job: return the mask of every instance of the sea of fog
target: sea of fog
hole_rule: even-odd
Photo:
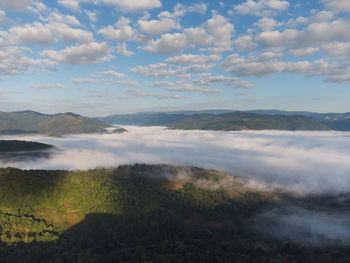
[[[59,148],[53,152],[48,159],[44,157],[28,160],[20,159],[8,162],[0,161],[0,168],[9,166],[27,169],[86,169],[100,167],[115,167],[122,164],[144,163],[155,164],[175,164],[185,166],[194,166],[219,170],[247,177],[253,188],[276,188],[293,192],[303,196],[309,194],[350,194],[350,132],[329,132],[250,131],[228,132],[169,130],[163,127],[143,127],[127,126],[128,132],[120,134],[106,134],[72,135],[58,138],[37,135],[15,136],[3,136],[2,139],[15,139],[37,141],[55,145]],[[260,214],[254,224],[257,230],[278,238],[293,240],[298,243],[321,246],[338,242],[345,244],[350,244],[350,214],[349,210],[320,211],[310,208],[283,205]]]
[[[260,179],[268,183],[286,187],[291,191],[321,193],[329,192],[333,193],[350,192],[350,132],[337,132],[329,131],[325,132],[255,131],[242,131],[234,132],[170,130],[163,127],[147,127],[125,126],[128,132],[120,134],[95,134],[73,135],[62,137],[50,137],[38,135],[10,136],[3,136],[2,139],[15,139],[36,141],[56,145],[59,149],[54,151],[50,158],[41,158],[33,160],[4,162],[0,162],[1,167],[11,166],[26,169],[86,169],[100,167],[114,167],[121,164],[144,163],[160,164],[164,163],[215,169],[239,175]]]

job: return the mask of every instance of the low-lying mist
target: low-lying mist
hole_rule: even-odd
[[[285,188],[298,193],[338,193],[350,191],[350,133],[342,132],[321,132],[253,131],[229,132],[199,131],[168,130],[163,127],[131,127],[126,127],[129,132],[118,134],[105,134],[73,135],[60,138],[39,136],[8,136],[4,139],[19,139],[37,141],[55,145],[60,149],[47,158],[42,158],[34,160],[0,163],[1,167],[12,166],[25,169],[87,169],[99,167],[114,167],[121,164],[144,163],[160,164],[165,163],[214,169],[258,179],[279,187]]]

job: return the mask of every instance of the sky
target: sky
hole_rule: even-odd
[[[349,112],[350,84],[350,0],[293,1],[281,0],[181,1],[159,0],[56,0],[49,1],[27,0],[0,0],[0,111],[36,110],[45,113],[73,112],[89,116],[102,116],[113,114],[146,111],[162,111],[216,109],[232,109],[236,110],[259,109],[304,110],[322,112]]]

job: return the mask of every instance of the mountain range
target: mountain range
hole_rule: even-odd
[[[44,114],[32,111],[22,111],[18,112],[0,112],[0,134],[6,135],[13,134],[17,134],[36,133],[52,135],[74,134],[87,133],[93,133],[106,132],[106,128],[110,126],[106,123],[72,113],[61,113],[53,115]]]
[[[0,135],[7,135],[35,133],[57,136],[68,134],[97,133],[104,133],[111,132],[107,129],[113,125],[165,126],[172,129],[194,129],[228,131],[251,130],[327,130],[350,131],[350,113],[319,113],[300,111],[257,110],[245,111],[219,110],[206,110],[204,111],[151,112],[137,113],[133,114],[113,115],[105,117],[88,118],[74,113],[44,114],[32,111],[6,112],[0,112]]]
[[[94,119],[110,124],[130,125],[151,126],[156,125],[179,129],[195,129],[218,130],[260,130],[264,129],[281,130],[329,130],[350,131],[350,112],[346,113],[319,113],[303,111],[256,110],[242,111],[224,110],[206,110],[202,111],[187,111],[165,112],[151,112],[117,115],[113,115]]]

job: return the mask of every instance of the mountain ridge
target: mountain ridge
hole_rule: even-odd
[[[76,134],[83,133],[95,133],[106,132],[105,128],[110,127],[110,125],[93,119],[69,112],[65,113],[51,114],[45,114],[38,112],[27,110],[28,111],[6,112],[0,112],[0,134],[4,134],[8,135],[13,134],[17,134],[36,133],[52,135]]]

